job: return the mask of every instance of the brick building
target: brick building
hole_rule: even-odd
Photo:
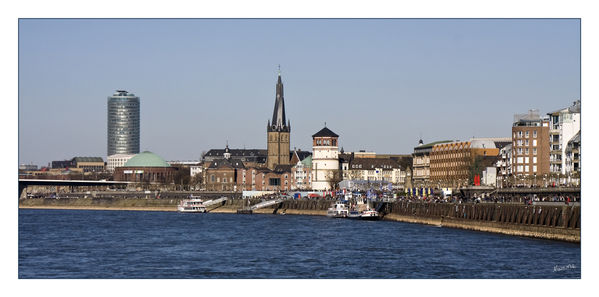
[[[550,173],[550,152],[549,121],[546,119],[541,119],[538,114],[538,111],[530,110],[528,114],[515,115],[512,130],[512,157],[511,164],[512,168],[511,173],[517,177],[511,182],[516,184],[531,183],[518,179],[529,179],[536,176],[541,176]]]
[[[291,165],[278,165],[273,171],[266,168],[243,168],[237,170],[237,179],[236,183],[239,190],[270,191],[288,191],[293,189],[293,176],[291,170]]]
[[[145,151],[136,155],[130,159],[121,167],[115,168],[113,175],[115,181],[126,181],[144,183],[153,183],[168,184],[172,183],[177,172],[177,168],[172,167],[159,156],[149,151]]]
[[[429,187],[430,177],[430,155],[432,151],[433,146],[437,144],[446,143],[450,143],[450,140],[439,141],[426,144],[424,144],[421,138],[417,147],[414,147],[414,150],[412,162],[412,178],[413,186],[420,188],[425,187]]]
[[[205,171],[205,178],[206,190],[211,191],[237,191],[237,178],[239,170],[245,168],[244,163],[239,160],[231,158],[231,154],[227,144],[222,159],[213,160],[208,166]]]
[[[486,138],[474,138],[468,141],[458,141],[447,143],[442,143],[433,145],[430,155],[430,182],[431,186],[439,188],[443,187],[456,188],[472,185],[474,176],[478,175],[482,178],[482,172],[487,168],[495,165],[499,151],[495,144],[496,139]]]

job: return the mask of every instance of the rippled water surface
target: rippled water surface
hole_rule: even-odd
[[[185,214],[167,212],[68,210],[43,210],[21,209],[19,213],[19,278],[580,278],[580,245],[575,244],[405,223],[381,221],[375,222],[334,219],[318,216],[209,214]]]

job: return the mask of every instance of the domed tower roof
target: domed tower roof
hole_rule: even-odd
[[[228,145],[228,140],[226,146],[226,147],[223,155],[225,159],[228,159],[226,160],[230,159],[231,155]]]
[[[164,161],[161,157],[153,153],[148,151],[143,152],[138,154],[133,157],[126,162],[123,167],[170,167],[170,165]]]

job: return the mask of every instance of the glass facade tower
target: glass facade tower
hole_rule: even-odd
[[[140,102],[138,97],[124,90],[118,90],[113,95],[108,97],[107,128],[107,155],[110,156],[116,154],[138,154],[140,150]]]

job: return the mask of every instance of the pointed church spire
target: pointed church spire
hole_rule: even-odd
[[[280,72],[280,65],[279,67],[278,80],[276,86],[276,95],[275,102],[271,124],[272,126],[270,129],[278,131],[288,131],[289,127],[288,127],[285,113],[284,98],[284,94],[283,85]]]

